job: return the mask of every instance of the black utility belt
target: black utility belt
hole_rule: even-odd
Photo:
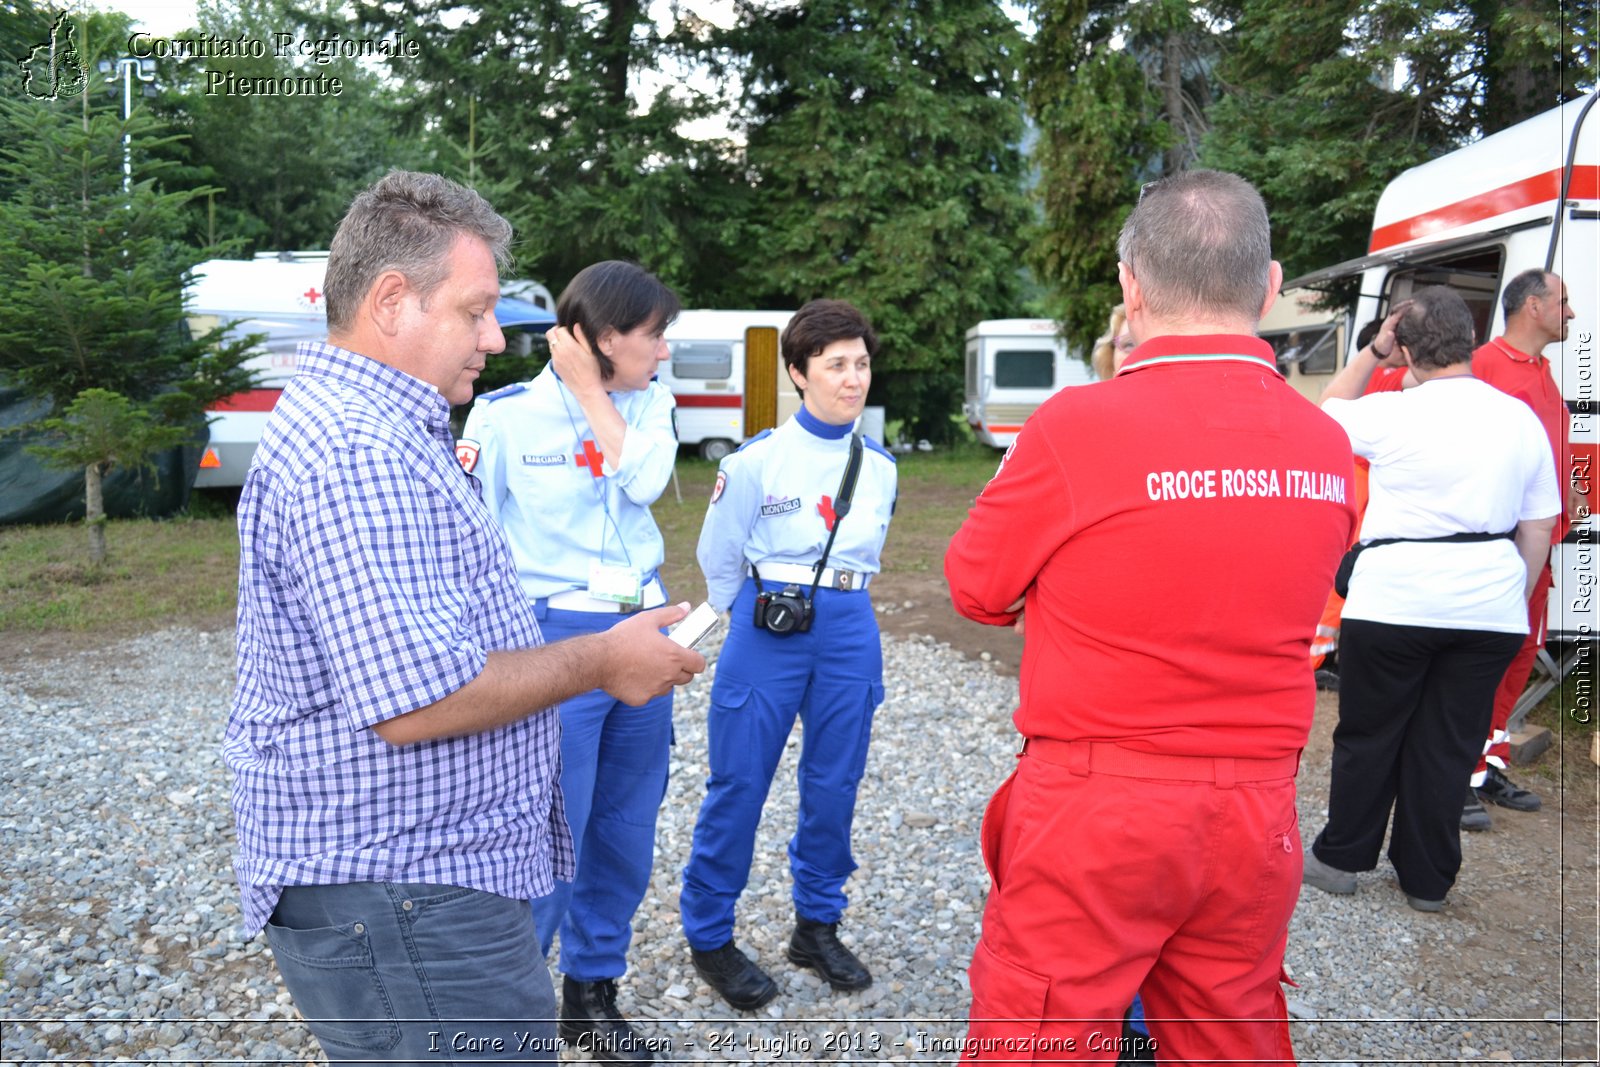
[[[1428,538],[1381,538],[1355,544],[1345,554],[1335,575],[1334,587],[1339,596],[1348,597],[1349,585],[1357,559],[1364,550],[1402,542],[1415,543],[1458,543],[1481,542],[1514,538],[1515,530],[1500,533],[1478,532],[1464,532]]]

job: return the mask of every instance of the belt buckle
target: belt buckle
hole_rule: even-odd
[[[849,591],[853,585],[854,573],[840,568],[836,573],[835,587],[842,591]]]

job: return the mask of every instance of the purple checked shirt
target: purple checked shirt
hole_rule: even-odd
[[[454,457],[446,399],[433,387],[372,359],[320,342],[299,349],[298,366],[264,430],[237,509],[241,544],[237,645],[237,684],[224,742],[240,847],[234,868],[242,892],[245,932],[252,936],[265,926],[284,886],[379,881],[442,883],[525,899],[553,891],[553,877],[572,878],[573,850],[559,790],[559,720],[548,710],[491,732],[394,747],[369,727],[441,700],[480,674],[490,651],[539,645],[540,635],[502,534]]]

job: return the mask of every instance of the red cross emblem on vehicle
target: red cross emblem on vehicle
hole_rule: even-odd
[[[303,296],[314,306],[322,295],[314,286],[309,288]]]
[[[604,455],[597,449],[593,440],[585,440],[582,444],[582,452],[574,454],[575,464],[580,467],[587,467],[593,477],[598,478],[603,476],[602,464],[604,463]]]

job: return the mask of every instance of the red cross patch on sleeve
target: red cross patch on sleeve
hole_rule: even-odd
[[[719,500],[723,493],[726,485],[726,476],[724,472],[719,470],[717,474],[710,501],[713,505]]]
[[[473,472],[479,459],[481,448],[480,444],[476,440],[464,438],[457,442],[455,452],[457,458],[464,471],[469,474]]]

